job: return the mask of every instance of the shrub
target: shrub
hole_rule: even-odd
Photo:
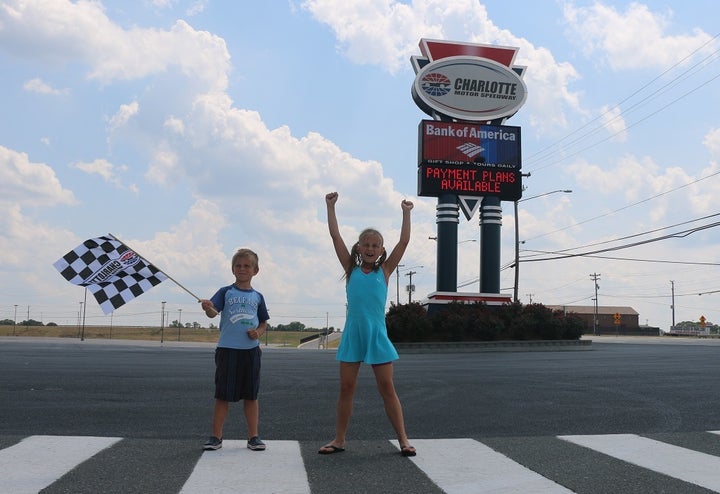
[[[392,341],[403,342],[418,342],[431,340],[432,328],[425,309],[420,303],[410,303],[403,305],[398,305],[392,304],[386,315],[386,323],[388,331],[388,335]]]
[[[434,340],[438,341],[437,335],[444,335],[442,341],[464,341],[469,331],[469,322],[471,319],[468,314],[461,306],[461,304],[451,304],[444,309],[433,314],[430,318],[432,325]]]
[[[389,338],[395,342],[451,341],[536,340],[580,339],[584,328],[583,320],[574,315],[566,315],[560,311],[554,311],[540,304],[523,305],[518,303],[507,304],[499,306],[489,306],[483,303],[464,304],[460,303],[451,303],[429,315],[423,306],[418,303],[402,305],[391,305],[386,317]]]

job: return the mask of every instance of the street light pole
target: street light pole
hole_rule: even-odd
[[[165,315],[165,307],[166,301],[162,301],[161,304],[161,343],[165,342],[164,341],[164,335]]]
[[[519,230],[518,207],[518,203],[524,201],[541,197],[557,193],[572,193],[572,190],[566,189],[558,189],[514,201],[514,227],[515,241],[514,264],[515,271],[514,275],[514,279],[513,302],[518,303],[519,276]]]
[[[85,287],[84,294],[84,302],[81,303],[82,315],[82,326],[81,341],[84,341],[85,325],[85,317],[87,306],[87,287]]]
[[[675,327],[675,299],[674,284],[674,280],[670,280],[671,286],[671,302],[672,320],[671,331],[674,331]]]
[[[399,264],[396,268],[396,304],[399,305],[399,269],[400,267],[404,267],[404,264]]]
[[[590,274],[590,276],[594,283],[595,294],[594,301],[594,317],[593,330],[593,334],[597,334],[598,328],[598,290],[599,288],[598,281],[601,275],[597,273]]]
[[[179,308],[178,311],[179,314],[178,319],[178,341],[180,341],[180,334],[182,325],[181,320],[181,318],[182,308]]]

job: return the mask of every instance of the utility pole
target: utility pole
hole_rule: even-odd
[[[675,326],[675,314],[674,293],[674,281],[670,279],[671,287],[671,300],[672,322],[671,331],[673,331]]]
[[[408,303],[412,303],[412,292],[414,289],[414,287],[412,283],[412,276],[417,273],[415,272],[417,271],[410,271],[405,275],[410,277],[409,278],[409,283],[407,288],[408,292]]]
[[[594,283],[595,296],[594,299],[595,304],[594,307],[594,323],[593,334],[597,334],[598,326],[598,291],[599,287],[598,282],[601,275],[597,273],[590,274],[590,276]]]
[[[515,241],[514,262],[514,281],[513,298],[513,302],[517,304],[519,300],[518,299],[519,271],[519,232],[518,209],[518,202],[517,200],[513,202],[514,208],[514,237]]]

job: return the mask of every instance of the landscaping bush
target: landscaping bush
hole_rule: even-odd
[[[401,305],[392,305],[386,316],[389,339],[395,342],[418,342],[441,341],[454,342],[465,341],[522,340],[578,340],[582,334],[584,327],[583,321],[575,315],[567,315],[560,311],[554,311],[540,304],[524,305],[517,303],[494,306],[489,306],[483,303],[464,304],[460,303],[451,303],[429,315],[423,306],[418,303]]]
[[[465,340],[465,336],[469,333],[471,317],[469,313],[454,306],[450,306],[440,314],[433,314],[430,319],[432,328],[433,341],[438,341],[437,336],[439,334],[445,335],[443,341],[449,341],[456,342]]]
[[[386,315],[386,324],[388,328],[388,333],[392,341],[403,342],[411,342],[432,341],[432,330],[431,323],[427,315],[425,308],[419,303],[412,303],[400,305],[392,304]],[[390,327],[393,327],[391,336]]]

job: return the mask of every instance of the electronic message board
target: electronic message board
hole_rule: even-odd
[[[422,164],[418,169],[418,195],[436,197],[442,194],[454,193],[458,195],[473,196],[499,196],[501,200],[512,201],[519,200],[522,195],[521,175],[520,171],[490,168],[472,165],[442,165]]]
[[[496,125],[486,125],[426,120],[422,120],[419,126],[418,175],[418,196],[436,196],[440,194],[455,193],[460,195],[499,196],[503,200],[513,201],[520,199],[522,191],[520,127]]]

